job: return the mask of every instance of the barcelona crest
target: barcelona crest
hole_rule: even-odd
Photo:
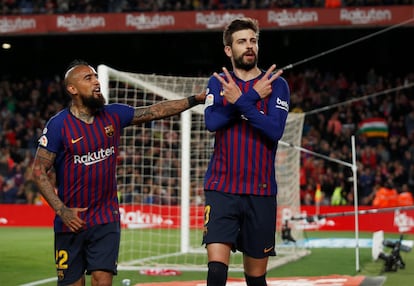
[[[104,127],[106,135],[109,137],[112,137],[114,134],[114,127],[111,125],[107,126]]]

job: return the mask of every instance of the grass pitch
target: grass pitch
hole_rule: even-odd
[[[49,228],[20,228],[0,227],[0,285],[12,286],[17,285],[56,285],[55,278],[53,241],[53,230]],[[371,249],[365,248],[359,248],[359,261],[360,271],[356,271],[356,252],[354,248],[311,248],[311,254],[297,261],[275,268],[268,272],[268,277],[322,276],[335,274],[342,275],[386,276],[385,286],[404,285],[410,285],[414,279],[414,251],[400,253],[406,265],[405,269],[399,269],[395,272],[382,272],[384,265],[382,260],[373,261],[371,255]],[[201,280],[205,280],[206,272],[184,272],[178,276],[148,276],[142,275],[137,271],[121,271],[114,279],[114,285],[121,285],[121,281],[126,278],[131,279],[132,284],[150,282]],[[354,232],[323,232],[314,231],[306,233],[308,238],[354,238]],[[385,239],[399,239],[399,234],[385,234]],[[229,276],[234,278],[243,277],[243,273],[229,273]],[[372,233],[361,233],[359,238],[372,238]],[[404,235],[404,240],[414,240],[414,235]],[[383,252],[390,253],[386,247]]]

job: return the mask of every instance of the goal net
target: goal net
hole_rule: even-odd
[[[203,115],[203,106],[199,105],[178,115],[125,129],[119,149],[117,177],[122,229],[119,262],[119,269],[133,269],[164,268],[182,270],[205,270],[207,263],[206,249],[201,244],[202,239],[204,206],[203,179],[213,148],[214,134],[205,129]],[[198,93],[207,87],[208,77],[184,77],[134,73],[116,70],[101,64],[98,68],[102,91],[109,103],[119,102],[136,106],[147,106],[168,99],[177,99]],[[296,259],[308,254],[306,250],[292,242],[284,241],[280,235],[284,222],[300,213],[299,182],[300,152],[288,146],[279,146],[277,160],[277,176],[279,191],[278,197],[277,256],[270,259],[269,269]],[[294,145],[300,145],[303,121],[303,114],[289,113],[286,130],[282,140]],[[232,255],[229,271],[242,271],[242,257],[238,252]],[[297,240],[302,239],[302,231],[290,225],[292,236]]]

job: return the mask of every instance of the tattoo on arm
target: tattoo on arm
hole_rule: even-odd
[[[64,206],[62,202],[59,198],[55,192],[54,184],[48,174],[48,172],[52,169],[53,163],[56,157],[54,153],[50,152],[43,148],[38,148],[35,158],[33,166],[33,178],[43,196],[52,208],[56,211],[62,210]]]
[[[137,124],[153,120],[165,118],[171,116],[176,115],[190,108],[189,102],[187,98],[176,100],[169,100],[161,102],[151,105],[147,107],[139,107],[135,108],[134,117],[132,123]]]
[[[135,108],[134,117],[133,121],[135,124],[152,120],[154,117],[155,119],[155,114],[152,112],[151,111],[150,107],[138,107],[140,108]]]

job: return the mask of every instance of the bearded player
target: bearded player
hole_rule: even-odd
[[[240,18],[232,21],[225,29],[223,35],[224,51],[231,61],[233,71],[228,71],[225,67],[222,74],[214,73],[209,80],[205,107],[205,121],[207,129],[215,132],[215,141],[214,150],[205,177],[205,216],[203,241],[207,249],[208,263],[207,286],[224,286],[226,283],[231,251],[240,250],[243,254],[244,275],[248,286],[266,286],[266,273],[269,256],[275,256],[276,206],[277,186],[275,172],[275,157],[279,140],[283,135],[288,114],[290,93],[287,82],[280,76],[282,71],[275,72],[275,64],[265,71],[257,67],[258,55],[259,28],[256,20],[249,18]]]
[[[165,101],[146,107],[134,107],[123,104],[106,104],[100,88],[97,72],[86,62],[77,60],[70,65],[65,74],[64,81],[65,87],[72,100],[70,106],[59,112],[48,121],[40,139],[33,167],[34,178],[42,194],[56,214],[54,222],[55,242],[55,258],[58,281],[58,285],[85,285],[85,273],[91,275],[91,285],[112,285],[113,275],[117,275],[117,263],[120,240],[120,217],[116,181],[116,165],[122,128],[178,114],[204,101],[205,93],[178,100]],[[53,168],[56,173],[56,182],[50,181],[48,174]]]

